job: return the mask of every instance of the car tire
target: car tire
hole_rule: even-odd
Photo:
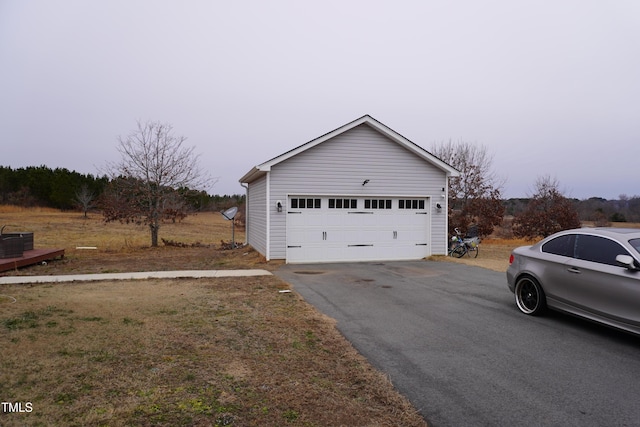
[[[529,276],[523,276],[517,280],[515,287],[515,298],[516,304],[520,311],[528,315],[538,315],[543,313],[546,308],[546,298],[543,290],[539,283],[536,280]]]

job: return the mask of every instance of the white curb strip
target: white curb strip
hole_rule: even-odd
[[[230,277],[261,276],[273,275],[269,271],[257,269],[251,269],[249,270],[195,270],[173,271],[140,272],[122,273],[92,274],[67,275],[47,276],[12,276],[0,277],[0,284],[52,283],[82,281],[121,280],[137,280],[167,278],[209,278]]]

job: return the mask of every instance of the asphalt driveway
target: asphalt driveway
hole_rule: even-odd
[[[573,426],[598,425],[640,426],[640,339],[564,315],[552,313],[546,316],[533,318],[519,313],[507,288],[505,274],[448,262],[416,261],[406,262],[284,265],[274,273],[291,284],[297,292],[322,312],[338,321],[338,329],[376,368],[388,374],[398,390],[408,397],[432,426]]]

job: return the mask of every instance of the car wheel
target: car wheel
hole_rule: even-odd
[[[535,279],[525,276],[518,279],[515,286],[515,298],[517,306],[524,314],[531,315],[537,315],[542,313],[546,308],[546,301],[544,292],[538,282]]]

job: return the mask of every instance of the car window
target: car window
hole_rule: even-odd
[[[560,236],[545,243],[542,247],[542,251],[548,253],[569,257],[573,257],[574,253],[575,239],[576,235],[573,234],[566,235]]]
[[[636,251],[636,252],[640,253],[640,239],[633,239],[629,240],[629,242],[631,245]]]
[[[576,258],[583,260],[616,266],[617,264],[615,260],[616,256],[621,254],[628,255],[628,251],[618,243],[612,240],[600,236],[582,235],[578,235],[576,245]]]

